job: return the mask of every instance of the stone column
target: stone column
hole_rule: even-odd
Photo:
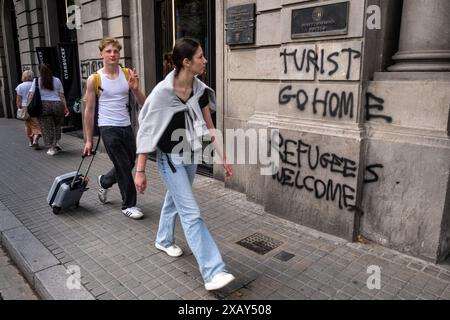
[[[441,72],[450,71],[450,0],[404,0],[402,18],[399,51],[393,58],[397,62],[387,70],[391,71],[428,72]]]

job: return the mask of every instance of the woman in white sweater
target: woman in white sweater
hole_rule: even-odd
[[[177,40],[171,57],[176,68],[162,82],[157,85],[148,98],[140,114],[139,123],[140,127],[137,138],[138,161],[135,182],[138,192],[143,193],[147,186],[145,167],[148,153],[157,150],[157,160],[160,173],[168,190],[161,213],[159,228],[155,244],[156,248],[173,257],[182,256],[183,250],[175,244],[174,231],[176,218],[179,216],[188,244],[199,265],[206,290],[218,290],[234,280],[234,276],[226,271],[220,252],[203,219],[193,193],[192,186],[197,167],[194,156],[202,147],[201,140],[202,136],[209,133],[215,139],[215,131],[211,116],[210,106],[215,107],[214,92],[196,77],[204,73],[207,61],[200,45],[196,40],[185,38]],[[223,152],[219,148],[227,178],[232,177],[232,169],[226,162]]]

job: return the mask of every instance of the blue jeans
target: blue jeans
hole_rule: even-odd
[[[184,164],[180,155],[162,153],[159,149],[157,155],[158,168],[168,190],[162,210],[156,242],[164,247],[168,247],[174,244],[174,231],[177,214],[179,215],[182,227],[189,246],[198,263],[203,280],[207,282],[219,272],[225,271],[225,266],[218,248],[200,214],[200,210],[193,193],[192,186],[196,172],[197,165],[193,164]]]

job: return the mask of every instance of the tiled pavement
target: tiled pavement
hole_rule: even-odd
[[[205,290],[194,258],[188,249],[179,224],[176,233],[177,242],[187,253],[181,258],[171,259],[153,247],[165,190],[153,162],[148,163],[149,189],[145,196],[139,196],[138,204],[146,214],[145,220],[133,221],[123,216],[120,211],[120,195],[116,186],[110,193],[111,204],[101,205],[97,199],[95,182],[82,199],[80,208],[55,216],[46,203],[47,192],[55,176],[74,170],[77,166],[83,141],[65,134],[61,144],[65,151],[56,157],[48,157],[44,151],[35,151],[27,147],[23,132],[23,123],[16,120],[0,120],[0,200],[41,243],[67,268],[74,266],[81,267],[82,285],[97,299],[207,299],[262,300],[297,299],[450,299],[450,267],[445,265],[437,266],[373,244],[351,243],[314,231],[265,213],[262,207],[247,201],[245,195],[225,188],[220,181],[198,176],[194,184],[194,190],[203,215],[221,250],[228,269],[237,276],[237,280],[225,289],[211,294]],[[270,236],[284,244],[263,256],[235,244],[240,240],[257,232]],[[367,288],[369,266],[381,267],[381,290],[371,290]],[[100,154],[93,165],[91,178],[109,169],[110,163],[105,154]],[[284,262],[274,257],[283,251],[296,255],[291,260]]]
[[[20,273],[17,268],[6,254],[5,250],[0,246],[0,300],[37,300],[38,298],[24,278]]]

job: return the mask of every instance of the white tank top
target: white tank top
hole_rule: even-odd
[[[127,106],[129,102],[129,87],[125,75],[119,66],[119,77],[115,80],[110,80],[100,69],[98,72],[101,78],[101,86],[99,100],[99,112],[98,123],[99,127],[111,126],[114,127],[126,127],[131,125],[129,113]]]

